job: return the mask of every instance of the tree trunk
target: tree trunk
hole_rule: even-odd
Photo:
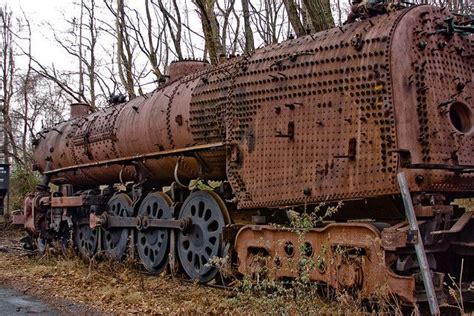
[[[95,0],[91,0],[91,6],[89,12],[89,21],[90,43],[90,63],[88,71],[89,82],[90,96],[90,108],[93,113],[97,110],[96,101],[95,82],[96,84],[96,63],[95,48],[97,41],[97,36],[95,22]]]
[[[219,59],[221,55],[225,54],[223,47],[219,38],[219,30],[218,25],[217,18],[215,14],[214,9],[215,0],[194,0],[195,5],[197,6],[201,21],[204,35],[206,48],[209,54],[211,64],[215,65],[219,63]]]
[[[311,32],[318,32],[334,27],[334,20],[332,16],[330,5],[330,0],[303,0],[305,8],[307,9],[309,20],[311,21],[312,27]]]
[[[136,97],[134,86],[134,82],[132,68],[132,54],[130,44],[130,40],[126,26],[126,18],[124,4],[124,0],[117,0],[116,24],[117,42],[117,52],[119,76],[125,89],[126,89],[130,99],[132,99]]]
[[[176,56],[178,60],[182,60],[183,56],[181,44],[182,40],[182,30],[181,13],[178,5],[176,0],[172,0],[173,14],[167,9],[162,0],[158,0],[158,5],[170,33],[171,38],[175,49]],[[175,29],[172,28],[174,24]]]
[[[147,57],[150,62],[151,68],[152,66],[152,71],[158,81],[161,78],[162,74],[160,70],[159,69],[158,64],[157,55],[153,39],[153,28],[151,15],[150,11],[149,0],[145,0],[145,8],[147,25],[147,32],[148,48],[149,52]]]
[[[299,14],[297,6],[294,0],[284,0],[284,4],[288,15],[288,19],[294,31],[296,36],[299,37],[307,34],[305,30]]]

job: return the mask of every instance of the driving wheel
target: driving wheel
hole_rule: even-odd
[[[127,247],[130,230],[129,228],[112,228],[104,229],[102,236],[102,243],[105,254],[108,258],[115,260],[119,260],[124,257]],[[113,196],[107,203],[107,214],[112,216],[129,217],[133,216],[132,200],[126,193],[120,193]]]
[[[184,201],[178,218],[191,218],[192,224],[189,229],[179,232],[177,240],[177,250],[181,266],[188,277],[199,282],[206,283],[213,279],[218,272],[218,269],[207,264],[209,260],[214,257],[221,257],[223,254],[223,229],[226,224],[230,223],[230,218],[225,205],[221,198],[215,193],[211,191],[195,191]]]
[[[98,241],[97,236],[97,229],[91,229],[89,224],[80,224],[75,228],[74,233],[74,238],[75,244],[80,255],[84,258],[89,258],[93,257],[96,252],[97,248]]]
[[[169,229],[152,227],[144,227],[137,232],[137,243],[136,245],[140,260],[143,266],[149,273],[156,274],[160,273],[165,267],[168,261],[169,245]],[[138,213],[138,215],[142,217],[143,222],[145,222],[149,219],[169,219],[172,217],[171,208],[172,201],[170,197],[164,193],[158,192],[150,192],[145,198],[141,204]]]

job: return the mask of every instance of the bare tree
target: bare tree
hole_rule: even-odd
[[[182,27],[183,25],[181,17],[180,9],[176,0],[171,0],[171,7],[172,8],[168,9],[162,0],[157,0],[156,4],[158,7],[164,19],[166,25],[168,29],[169,34],[172,40],[177,60],[183,60],[182,45]]]
[[[138,10],[130,8],[126,8],[125,14],[128,22],[127,24],[131,31],[130,38],[137,44],[139,49],[146,57],[151,67],[150,72],[155,75],[156,79],[160,79],[163,73],[160,68],[162,64],[161,55],[163,43],[164,38],[166,35],[164,31],[165,28],[160,26],[162,23],[162,19],[157,19],[157,25],[155,28],[153,21],[151,11],[154,7],[150,8],[150,0],[145,0],[145,20],[140,14]],[[142,78],[133,72],[133,76],[138,84]]]
[[[14,84],[13,80],[15,72],[14,39],[12,13],[6,5],[5,5],[0,12],[1,36],[2,56],[1,54],[2,60],[0,65],[2,78],[3,96],[3,106],[2,110],[3,122],[3,144],[2,149],[4,158],[8,162],[8,157],[13,157],[15,161],[22,162],[21,158],[18,153],[17,147],[15,145],[12,121],[10,116],[10,112],[12,104],[12,100],[14,93]]]
[[[241,0],[242,2],[242,11],[244,22],[245,47],[244,51],[247,53],[253,52],[255,48],[253,32],[251,26],[250,19],[249,0]]]
[[[57,109],[56,103],[52,102],[53,94],[41,98],[40,94],[45,95],[46,86],[39,86],[42,76],[36,72],[33,67],[34,60],[32,56],[31,25],[28,19],[23,12],[23,18],[13,17],[12,13],[6,8],[2,12],[0,22],[2,26],[2,46],[6,53],[2,57],[1,67],[2,71],[2,83],[5,102],[2,111],[5,121],[3,130],[5,134],[4,156],[13,158],[13,165],[29,171],[32,163],[31,154],[32,150],[30,140],[34,138],[37,120],[40,116],[52,120],[50,124],[57,122],[63,116],[53,115],[52,109]],[[16,68],[17,58],[23,58],[27,56],[26,69]],[[18,26],[18,32],[12,31]],[[53,95],[59,95],[56,90]],[[62,107],[58,112],[64,112]],[[24,54],[16,53],[21,50]],[[16,21],[15,25],[12,21]]]
[[[216,1],[216,5],[221,22],[220,33],[220,41],[225,52],[229,51],[227,48],[233,46],[232,44],[238,36],[239,30],[235,31],[234,34],[230,33],[231,27],[231,15],[233,11],[234,13],[235,7],[235,0],[224,0],[221,6],[220,1]],[[234,35],[234,40],[229,38]],[[228,45],[228,38],[230,41],[230,45]],[[236,22],[240,24],[238,20]],[[219,29],[219,24],[217,24],[217,25]],[[232,53],[232,47],[230,50]]]
[[[219,28],[217,18],[214,9],[215,4],[216,0],[193,0],[193,3],[196,5],[201,22],[204,36],[205,40],[205,45],[207,53],[208,51],[210,62],[214,65],[218,63],[221,56],[225,54],[224,48],[221,41],[219,37]]]
[[[300,13],[300,11],[295,1],[293,0],[283,0],[288,15],[288,19],[297,37],[301,36],[306,35],[306,31],[301,20]]]
[[[63,91],[53,82],[32,71],[25,70],[25,72],[16,76],[16,81],[17,91],[14,97],[15,105],[10,111],[10,115],[13,122],[15,139],[19,140],[16,146],[21,160],[14,161],[29,170],[33,162],[32,153],[31,140],[34,139],[40,123],[42,128],[48,128],[61,121],[64,120],[65,108],[70,102],[70,98],[66,97]]]
[[[21,147],[23,155],[23,159],[24,161],[28,160],[27,155],[28,151],[27,149],[28,131],[29,123],[28,119],[29,111],[30,103],[29,105],[28,93],[27,93],[30,82],[32,70],[32,61],[30,57],[28,59],[27,71],[24,78],[22,87],[24,88],[22,95],[24,103],[23,110],[24,108],[23,125],[23,135],[21,143],[22,145]],[[27,28],[27,39],[26,37],[28,48],[28,57],[31,56],[32,47],[31,36],[31,26],[29,21],[26,17],[24,13],[23,14],[25,19],[25,23]]]
[[[262,40],[264,45],[269,45],[277,43],[283,39],[284,31],[286,23],[285,24],[286,17],[284,7],[284,2],[281,0],[265,0],[258,2],[258,8],[250,2],[252,19],[254,27],[254,32],[259,35]]]
[[[308,13],[308,17],[311,24],[311,33],[322,31],[334,27],[334,20],[332,16],[330,2],[329,0],[303,0],[304,6]]]
[[[104,0],[104,2],[109,10],[115,16],[115,34],[117,45],[117,71],[122,84],[126,90],[130,99],[136,98],[134,75],[133,72],[133,51],[132,40],[129,31],[130,29],[128,24],[129,18],[126,13],[126,10],[124,0],[116,0],[116,9],[113,8],[113,5]]]
[[[31,55],[31,51],[26,51],[23,49],[24,54],[29,57],[32,70],[47,79],[53,82],[72,98],[73,102],[85,103],[90,105],[92,112],[97,109],[97,101],[98,95],[96,87],[100,78],[100,71],[98,71],[97,58],[98,30],[96,15],[96,5],[95,0],[81,0],[79,3],[79,17],[66,18],[66,21],[69,25],[69,29],[63,33],[57,33],[54,26],[49,24],[51,30],[55,41],[66,53],[77,60],[78,66],[75,70],[61,71],[56,69],[55,65],[47,66]],[[73,83],[68,80],[72,76],[78,77]],[[102,86],[99,86],[103,92]]]

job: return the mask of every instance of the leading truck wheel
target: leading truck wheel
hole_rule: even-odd
[[[163,228],[154,228],[150,227],[137,231],[137,240],[136,245],[140,260],[143,266],[149,273],[156,274],[160,273],[165,268],[168,261],[169,245],[169,229]],[[147,195],[141,204],[138,212],[138,216],[142,216],[143,220],[152,219],[170,219],[172,215],[171,207],[172,201],[165,193],[153,192]]]
[[[108,258],[115,260],[120,260],[124,257],[127,247],[130,230],[129,228],[109,228],[104,230],[102,236],[102,243],[105,254]],[[112,216],[127,217],[133,216],[132,200],[126,193],[120,193],[113,196],[107,203],[107,214]]]
[[[199,282],[206,283],[213,279],[218,274],[218,269],[207,264],[209,260],[214,257],[222,257],[224,249],[223,237],[222,235],[224,226],[230,222],[230,218],[225,205],[221,198],[215,193],[211,191],[198,191],[191,194],[183,203],[179,216],[180,219],[188,217],[192,219],[192,224],[188,230],[179,232],[177,240],[177,250],[181,266],[188,277]]]

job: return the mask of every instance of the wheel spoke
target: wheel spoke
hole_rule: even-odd
[[[155,228],[151,228],[145,231],[138,231],[137,236],[139,241],[136,246],[143,267],[149,272],[154,274],[159,273],[163,270],[167,263],[169,248],[169,232],[167,229]],[[155,219],[169,219],[172,215],[170,206],[172,201],[165,194],[156,192],[152,192],[147,195],[141,204],[138,212],[140,216],[146,216]]]
[[[222,230],[226,223],[226,218],[228,218],[227,210],[221,208],[225,205],[216,194],[208,191],[198,191],[191,194],[185,201],[180,211],[179,218],[191,217],[192,227],[187,231],[178,233],[178,254],[182,266],[188,277],[198,280],[203,283],[208,282],[217,275],[217,268],[206,265],[209,259],[215,256],[220,257],[223,251],[222,238]]]
[[[92,257],[95,253],[97,248],[97,244],[96,231],[91,229],[88,225],[81,225],[76,228],[74,233],[75,237],[75,243],[78,250],[81,256],[88,258]]]
[[[129,228],[112,228],[104,232],[102,240],[106,256],[115,260],[119,260],[123,258],[127,248],[129,233]],[[113,216],[129,217],[133,215],[133,210],[131,206],[132,202],[129,196],[125,193],[121,193],[113,196],[109,201],[107,207],[107,213]]]

